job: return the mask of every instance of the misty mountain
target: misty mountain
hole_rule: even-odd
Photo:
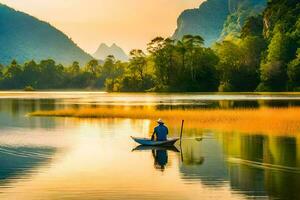
[[[61,64],[69,64],[76,60],[81,64],[84,64],[93,58],[76,45],[75,43],[62,32],[49,24],[25,13],[17,11],[5,5],[0,4],[0,64],[8,64],[14,59],[21,63],[28,61],[33,59],[37,61],[50,58]]]
[[[262,12],[266,5],[266,0],[207,0],[198,7],[200,8],[193,9],[189,9],[182,12],[177,21],[177,28],[173,36],[174,39],[181,39],[185,35],[189,34],[194,35],[198,35],[202,36],[205,40],[205,44],[209,46],[213,43],[229,34],[239,32],[245,21],[249,16],[257,15],[258,13]]]
[[[189,9],[182,12],[177,21],[177,29],[172,37],[175,39],[181,39],[185,35],[189,34],[196,35],[201,35],[205,39],[205,43],[209,45],[215,41],[219,38],[223,28],[224,23],[229,13],[228,7],[226,5],[228,4],[228,0],[208,0],[200,5],[200,7],[195,9]]]
[[[127,54],[125,53],[123,49],[115,44],[109,46],[104,43],[101,43],[97,50],[93,55],[96,59],[105,60],[106,57],[110,55],[112,55],[118,60],[124,61],[128,61],[129,58]]]
[[[226,21],[224,22],[224,26],[220,37],[221,39],[230,34],[236,36],[238,36],[243,26],[248,18],[252,16],[256,16],[262,13],[266,7],[267,1],[268,0],[229,0],[228,2],[229,14],[227,17]]]

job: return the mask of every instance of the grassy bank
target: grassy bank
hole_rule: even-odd
[[[300,108],[272,108],[250,109],[235,109],[231,110],[223,109],[213,109],[191,110],[167,110],[163,111],[151,109],[124,108],[120,107],[116,107],[114,108],[93,108],[71,109],[47,111],[40,111],[28,114],[32,116],[70,117],[79,118],[119,118],[142,119],[147,119],[154,120],[158,118],[163,118],[167,123],[172,124],[174,123],[179,124],[181,119],[185,119],[187,128],[217,129],[227,131],[238,131],[256,133],[265,133],[290,134],[300,134]]]

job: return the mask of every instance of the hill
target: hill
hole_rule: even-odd
[[[78,61],[80,64],[84,64],[93,59],[90,55],[86,53],[80,48],[69,38],[65,34],[49,24],[25,13],[17,11],[3,4],[0,4],[0,55],[0,63],[6,65],[10,63],[14,59],[21,63],[28,61],[33,59],[37,61],[50,58],[59,63],[68,65],[74,61]]]
[[[240,32],[246,21],[249,17],[253,17],[262,14],[264,10],[266,7],[266,0],[229,0],[228,2],[229,14],[227,17],[226,21],[224,23],[223,29],[221,35],[221,39],[228,35],[239,36]]]
[[[199,8],[186,10],[182,12],[177,21],[177,28],[173,36],[174,39],[181,39],[185,35],[189,34],[194,35],[201,35],[205,40],[206,45],[209,45],[216,41],[220,36],[223,28],[224,23],[229,13],[228,7],[226,5],[228,4],[228,0],[209,0],[201,4]]]
[[[251,16],[256,15],[262,12],[266,5],[266,0],[208,0],[203,3],[196,9],[192,9],[186,10],[179,16],[177,24],[177,28],[173,36],[174,39],[181,39],[185,35],[189,34],[194,35],[198,35],[202,36],[205,40],[205,44],[209,46],[221,38],[222,38],[229,34],[234,33],[234,34],[240,31],[244,24],[246,19]]]

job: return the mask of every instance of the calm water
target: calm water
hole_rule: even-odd
[[[229,109],[246,107],[257,108],[262,106],[273,107],[285,107],[300,106],[300,95],[265,95],[243,94],[239,95],[197,94],[163,94],[159,95],[149,94],[117,94],[70,92],[51,93],[12,93],[0,92],[0,198],[9,199],[176,199],[300,199],[300,136],[290,137],[265,135],[264,133],[217,132],[212,130],[203,130],[195,128],[185,128],[182,148],[166,148],[155,149],[139,147],[130,139],[130,135],[147,137],[156,124],[148,120],[116,119],[84,119],[27,117],[27,113],[37,110],[50,110],[71,107],[123,106],[152,107],[159,109],[176,109],[223,108]],[[171,136],[178,136],[180,125],[170,124]]]

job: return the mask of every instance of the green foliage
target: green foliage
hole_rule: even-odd
[[[123,76],[125,69],[124,64],[119,61],[116,61],[114,57],[115,56],[108,56],[105,61],[103,67],[102,76],[106,77],[105,78],[105,87],[107,91],[114,92],[121,91],[121,77]]]
[[[247,19],[244,26],[242,27],[241,32],[241,38],[245,38],[249,36],[262,36],[263,30],[263,19],[261,15],[257,15],[259,16],[252,16]]]
[[[297,57],[289,63],[287,71],[289,80],[289,87],[291,90],[295,90],[299,91],[300,87],[300,47],[297,52],[298,52]]]
[[[86,70],[85,68],[86,71],[91,73],[92,74],[96,75],[100,70],[99,67],[98,69],[99,64],[97,60],[93,59],[94,60],[89,61],[86,66]]]
[[[37,87],[38,81],[37,76],[38,78],[41,73],[40,67],[37,65],[35,61],[30,61],[26,63],[25,62],[23,69],[23,73],[22,77],[24,81],[24,85],[28,86]]]
[[[294,90],[298,87],[297,78],[298,71],[296,53],[298,47],[299,49],[300,39],[299,29],[300,27],[300,2],[296,0],[273,0],[268,2],[268,6],[264,12],[263,19],[264,24],[263,35],[268,45],[267,50],[263,51],[264,58],[261,63],[261,82],[257,90],[260,91],[279,91]]]
[[[220,79],[221,83],[218,91],[225,91],[223,92],[232,91],[236,91],[240,92],[245,91],[252,91],[256,88],[259,83],[259,69],[261,58],[261,52],[264,48],[264,42],[262,38],[258,37],[249,36],[241,40],[229,41],[225,41],[215,46],[215,50],[220,59],[220,61],[217,67],[220,75]]]
[[[3,84],[7,86],[5,87],[9,89],[20,88],[20,85],[23,85],[22,74],[22,69],[20,65],[14,60],[13,60],[9,66],[4,71]]]
[[[286,89],[286,84],[287,78],[286,71],[283,66],[284,66],[284,63],[280,61],[272,61],[261,65],[261,83],[258,88],[258,91],[285,91]]]
[[[40,70],[39,83],[38,83],[41,88],[43,89],[54,88],[58,88],[63,81],[64,79],[64,69],[62,65],[57,65],[54,60],[48,59],[50,60],[44,60],[40,62],[39,66]]]
[[[56,64],[54,60],[48,59],[50,60],[44,60],[37,64],[35,61],[30,61],[20,66],[16,61],[12,61],[10,65],[2,69],[0,74],[3,74],[0,77],[0,88],[5,89],[23,89],[29,86],[33,88],[40,89],[48,89],[71,88],[85,88],[90,86],[94,83],[96,78],[89,72],[80,69],[78,62],[74,62],[71,67],[65,67],[59,64]]]
[[[268,37],[269,43],[268,48],[266,52],[266,56],[265,60],[261,63],[261,86],[257,89],[261,91],[261,88],[267,89],[270,91],[283,91],[287,90],[288,78],[287,71],[287,67],[288,63],[295,58],[295,54],[297,46],[299,45],[295,42],[296,38],[291,36],[291,34],[286,30],[291,30],[288,24],[281,22],[282,23],[277,23],[274,27],[272,31],[272,37]],[[291,68],[289,73],[293,73]],[[290,84],[293,85],[293,84],[290,80]]]
[[[184,35],[179,41],[168,38],[156,37],[148,44],[147,53],[135,48],[130,53],[130,58],[128,62],[117,61],[113,56],[108,56],[102,65],[95,59],[90,61],[82,68],[78,62],[73,62],[71,66],[65,67],[50,59],[38,62],[30,61],[20,66],[14,59],[9,66],[0,66],[0,89],[22,89],[31,87],[37,89],[76,88],[103,88],[111,92],[128,92],[151,91],[170,92],[168,91],[205,92],[224,91],[228,92],[261,91],[275,91],[300,90],[300,2],[292,0],[271,0],[262,16],[258,15],[245,19],[235,19],[243,22],[244,26],[240,28],[239,36],[231,36],[216,44],[212,49],[204,46],[205,40],[198,35]],[[233,13],[247,8],[240,5],[239,0],[230,0],[230,9]],[[254,0],[253,5],[263,2],[263,0]],[[245,0],[246,4],[252,2]]]
[[[159,85],[169,85],[171,82],[175,73],[176,72],[172,70],[172,68],[175,63],[173,63],[174,59],[174,55],[175,49],[174,40],[169,39],[165,39],[161,37],[155,37],[148,45],[148,50],[151,55],[151,59],[153,60],[155,67],[155,73]]]
[[[165,39],[160,37],[153,39],[148,45],[148,50],[154,63],[156,78],[157,83],[155,89],[160,91],[164,90],[175,91],[216,91],[218,84],[217,72],[215,67],[218,61],[217,57],[211,49],[203,47],[204,41],[202,37],[198,36],[187,35],[178,41],[171,40],[170,38]]]
[[[270,0],[267,7],[264,12],[264,16],[263,22],[264,20],[264,35],[268,40],[272,39],[273,35],[278,31],[274,29],[278,24],[282,24],[280,25],[283,26],[285,32],[291,32],[295,27],[296,23],[299,18],[300,14],[300,5],[298,0]]]

